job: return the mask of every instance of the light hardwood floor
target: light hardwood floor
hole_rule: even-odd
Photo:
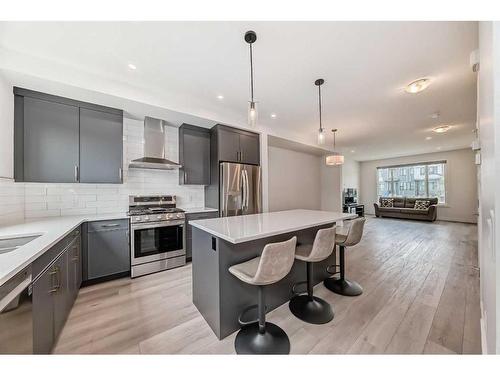
[[[329,301],[335,309],[335,319],[327,325],[311,325],[294,318],[286,304],[268,314],[267,319],[281,326],[290,336],[292,354],[318,353],[480,353],[479,273],[477,267],[477,227],[473,225],[445,222],[425,223],[400,220],[368,218],[362,242],[346,251],[348,277],[359,282],[365,289],[360,297],[346,297],[335,295],[319,284],[315,289],[315,294]],[[87,287],[81,290],[56,347],[54,353],[161,353],[165,354],[212,353],[217,354],[234,353],[233,344],[235,334],[219,341],[191,302],[191,266],[184,267],[132,280],[127,278]]]

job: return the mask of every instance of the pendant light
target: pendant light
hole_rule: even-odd
[[[322,146],[325,142],[325,133],[323,128],[322,127],[322,110],[321,89],[321,85],[324,84],[324,79],[318,79],[315,81],[315,85],[318,86],[319,102],[319,123],[318,140],[318,144]]]
[[[257,104],[254,98],[254,93],[253,70],[253,57],[252,44],[256,41],[257,37],[255,32],[250,30],[246,32],[244,37],[245,41],[249,44],[250,56],[250,84],[251,98],[249,102],[248,113],[248,124],[253,127],[256,125],[257,121],[258,114],[257,109]]]
[[[335,152],[335,149],[336,133],[338,129],[332,129],[333,134],[334,138],[333,147],[333,152],[332,154],[327,156],[326,159],[326,165],[334,166],[338,165],[342,165],[344,162],[344,156],[337,152]]]

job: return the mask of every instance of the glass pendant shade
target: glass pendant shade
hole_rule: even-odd
[[[319,145],[321,145],[325,144],[325,140],[326,138],[325,133],[323,129],[320,129],[318,132],[318,137],[317,141]]]
[[[255,127],[257,123],[258,115],[257,107],[257,103],[253,101],[251,101],[249,102],[248,113],[248,124],[253,127]]]
[[[344,162],[344,156],[337,153],[333,153],[335,154],[329,155],[326,158],[326,165],[334,166],[338,165],[342,165]]]

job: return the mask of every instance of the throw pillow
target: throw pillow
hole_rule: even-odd
[[[392,208],[394,203],[394,199],[392,198],[382,198],[381,201],[381,207],[390,208]]]
[[[414,209],[419,210],[426,210],[428,209],[430,205],[430,201],[426,200],[416,200],[415,202]]]

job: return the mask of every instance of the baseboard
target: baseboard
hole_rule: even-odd
[[[439,217],[438,216],[437,221],[442,221],[459,223],[468,224],[472,224],[477,225],[477,221],[472,220],[472,221],[460,219],[451,218],[447,217]]]

